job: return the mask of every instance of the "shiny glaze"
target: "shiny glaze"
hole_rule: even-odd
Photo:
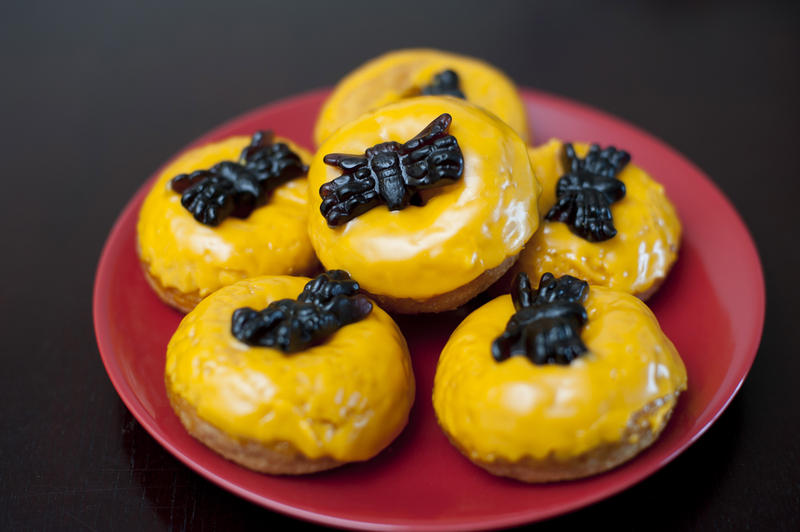
[[[309,170],[309,227],[313,246],[326,269],[346,269],[368,292],[399,298],[425,298],[449,292],[470,282],[485,271],[501,264],[506,258],[517,254],[536,229],[539,218],[536,202],[540,188],[533,174],[524,142],[504,123],[475,106],[456,98],[427,96],[402,101],[366,115],[346,125],[326,141],[314,157]],[[322,161],[327,153],[361,153],[366,148],[385,141],[406,142],[441,113],[450,113],[453,119],[448,132],[457,139],[464,158],[463,176],[457,183],[423,193],[426,204],[392,212],[380,205],[337,228],[329,228],[320,211],[319,187],[342,174]]]
[[[307,180],[303,178],[290,181],[274,190],[266,205],[256,208],[247,219],[229,218],[216,227],[201,225],[181,204],[181,195],[170,189],[170,181],[176,175],[210,167],[223,160],[237,160],[241,151],[250,141],[250,137],[238,136],[190,150],[177,157],[160,175],[144,202],[140,212],[137,228],[140,257],[147,265],[150,274],[165,287],[177,289],[184,293],[199,292],[201,297],[239,280],[257,275],[307,273],[317,264],[307,234]],[[307,164],[311,157],[308,152],[285,139],[276,138],[276,142],[284,142]]]
[[[440,357],[434,381],[433,402],[439,423],[474,459],[491,462],[498,458],[513,462],[525,457],[540,459],[551,457],[564,461],[604,444],[620,440],[632,414],[649,404],[686,388],[687,377],[684,365],[673,345],[661,330],[655,317],[645,304],[631,295],[601,287],[592,286],[585,304],[589,319],[580,336],[590,352],[566,365],[535,365],[522,356],[496,363],[491,354],[491,342],[501,333],[514,309],[510,295],[500,296],[470,314],[451,336]],[[675,400],[671,397],[646,417],[653,431],[659,429]]]
[[[516,265],[517,271],[524,271],[537,280],[543,273],[551,272],[557,276],[570,275],[587,280],[590,284],[607,286],[634,294],[644,294],[658,281],[664,278],[676,259],[681,237],[681,225],[674,208],[665,194],[663,186],[648,176],[641,168],[629,163],[617,176],[626,186],[626,196],[611,205],[611,211],[618,234],[607,241],[592,243],[572,233],[566,224],[543,220],[541,228],[526,245]],[[539,213],[546,213],[556,202],[556,183],[564,171],[559,154],[563,143],[554,139],[541,146],[529,149],[530,158],[536,174],[542,185],[542,193],[539,199]],[[588,150],[588,143],[574,143],[576,151],[582,157]]]
[[[231,335],[231,316],[235,309],[244,306],[261,308],[278,299],[298,297],[308,279],[288,276],[269,276],[245,280],[220,290],[204,300],[183,319],[167,347],[166,378],[173,391],[194,407],[201,418],[232,436],[268,443],[287,441],[309,458],[328,456],[342,461],[365,460],[375,455],[395,438],[405,425],[414,397],[414,378],[405,339],[391,318],[376,305],[365,319],[342,328],[321,345],[290,355],[273,348],[246,346]]]
[[[358,117],[363,113],[420,93],[421,89],[431,83],[436,75],[447,69],[455,71],[459,75],[460,87],[467,100],[492,112],[512,127],[524,140],[528,140],[527,116],[521,99],[512,81],[500,71],[485,62],[473,58],[430,49],[409,49],[391,52],[370,60],[342,79],[322,108],[315,127],[314,138],[318,146],[344,124]]]

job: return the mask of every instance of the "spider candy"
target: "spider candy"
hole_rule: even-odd
[[[453,183],[462,177],[464,166],[463,156],[456,138],[447,132],[453,118],[445,112],[435,119],[414,138],[402,144],[392,141],[377,144],[365,150],[365,155],[329,154],[324,157],[324,163],[337,167],[343,171],[343,175],[321,186],[319,192],[322,199],[320,210],[330,227],[336,227],[381,204],[386,204],[391,211],[403,209],[410,204],[422,205],[420,191]]]
[[[588,294],[588,283],[567,275],[556,279],[551,273],[545,273],[541,278],[538,291],[531,288],[529,277],[524,273],[518,273],[513,282],[511,294],[516,312],[510,319],[505,330],[492,344],[492,355],[499,363],[513,356],[527,356],[534,364],[541,365],[551,363],[566,365],[587,350],[580,337],[580,328],[589,320],[586,311],[582,304]]]
[[[296,154],[284,143],[274,143],[274,133],[260,131],[254,134],[249,145],[242,150],[238,162],[224,161],[206,170],[198,170],[188,174],[180,174],[171,180],[172,190],[181,194],[181,203],[191,213],[198,222],[211,226],[217,226],[228,217],[247,218],[254,209],[265,204],[272,191],[288,181],[302,176],[307,172],[307,168]]]
[[[558,200],[545,216],[547,220],[567,223],[575,234],[591,242],[600,242],[614,237],[618,233],[613,223],[610,205],[625,196],[625,185],[616,176],[630,160],[629,154],[612,146],[601,150],[597,144],[592,144],[585,158],[581,159],[577,156],[571,142],[564,145],[564,164],[568,171],[557,181],[556,192]]]
[[[450,68],[435,75],[432,82],[421,89],[420,93],[423,95],[447,95],[463,99],[466,98],[460,87],[460,80],[458,74]]]
[[[272,302],[264,309],[260,311],[247,307],[237,309],[232,316],[231,331],[234,337],[251,346],[273,347],[281,350],[285,353],[294,353],[320,343],[344,326],[362,319],[372,310],[372,304],[364,295],[359,293],[360,286],[344,270],[329,270],[308,282],[296,300],[284,299]]]

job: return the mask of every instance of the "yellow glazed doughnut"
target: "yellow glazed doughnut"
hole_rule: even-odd
[[[251,469],[276,474],[307,473],[373,457],[390,443],[405,427],[414,397],[414,379],[406,342],[392,319],[375,305],[366,317],[339,329],[322,343],[288,355],[276,348],[248,346],[232,335],[232,314],[240,307],[262,309],[275,300],[297,298],[309,279],[289,276],[267,276],[244,280],[219,290],[204,300],[184,318],[168,345],[165,374],[166,387],[173,407],[190,433],[221,454]]]
[[[527,120],[524,105],[512,81],[501,72],[485,62],[469,57],[428,49],[409,49],[390,52],[373,59],[349,74],[339,83],[322,108],[315,127],[314,138],[317,146],[321,145],[335,130],[366,112],[408,97],[418,96],[422,88],[430,84],[436,75],[446,70],[452,70],[458,75],[460,88],[467,100],[493,113],[512,127],[524,140],[528,140]]]
[[[662,185],[652,179],[640,168],[629,162],[617,176],[625,185],[626,193],[622,199],[611,204],[611,211],[617,235],[606,241],[590,242],[573,233],[566,224],[555,221],[542,220],[541,228],[526,245],[515,267],[515,271],[522,271],[537,279],[546,271],[559,275],[570,275],[587,280],[590,284],[606,286],[637,295],[644,300],[653,294],[667,275],[677,256],[681,238],[681,225],[674,207],[666,196]],[[565,171],[562,159],[563,142],[554,139],[541,146],[530,149],[529,154],[535,172],[542,185],[542,193],[539,199],[539,212],[544,216],[556,202],[556,184]],[[586,156],[588,144],[575,143],[575,150],[579,156]]]
[[[341,128],[326,141],[314,157],[309,170],[309,233],[318,257],[326,268],[347,270],[385,309],[400,312],[435,312],[455,308],[488,286],[507,270],[538,225],[537,199],[540,187],[533,174],[524,142],[507,125],[478,107],[456,98],[429,96],[404,100],[363,116]],[[320,212],[320,186],[342,175],[342,170],[324,163],[323,158],[330,153],[362,154],[373,145],[388,141],[407,142],[443,112],[453,116],[448,133],[456,138],[463,155],[463,176],[453,184],[424,191],[425,204],[392,211],[382,204],[337,227],[330,227]]]
[[[181,203],[181,195],[171,189],[170,181],[177,175],[210,168],[222,161],[236,161],[244,147],[250,143],[250,137],[236,136],[187,151],[179,156],[162,171],[142,205],[137,226],[137,247],[146,277],[153,288],[165,302],[185,312],[189,311],[202,299],[219,288],[248,277],[269,274],[311,274],[317,263],[307,233],[307,182],[304,177],[291,180],[274,190],[264,206],[258,207],[245,219],[229,217],[216,227],[201,224]],[[307,151],[285,139],[276,138],[274,142],[283,142],[307,164],[311,157]]]
[[[492,342],[502,334],[515,309],[510,295],[500,296],[470,314],[451,336],[440,357],[434,381],[433,402],[439,424],[455,446],[470,460],[493,473],[530,482],[544,482],[587,476],[610,468],[628,459],[655,440],[668,421],[680,392],[686,388],[687,376],[682,360],[646,305],[631,295],[603,287],[591,286],[584,305],[589,319],[579,334],[588,351],[568,364],[534,364],[526,356],[513,356],[499,363],[492,356]]]

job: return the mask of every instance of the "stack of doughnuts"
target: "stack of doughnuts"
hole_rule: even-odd
[[[413,49],[393,52],[372,60],[343,78],[323,105],[314,130],[315,154],[266,130],[213,142],[181,153],[161,172],[142,206],[137,227],[137,249],[145,278],[161,300],[186,314],[166,349],[165,393],[186,430],[216,452],[252,470],[272,474],[305,474],[375,457],[394,440],[407,424],[415,395],[412,354],[391,315],[453,312],[486,290],[502,294],[474,311],[454,330],[439,359],[432,394],[438,424],[456,450],[491,473],[530,482],[550,482],[587,476],[615,467],[651,444],[665,427],[687,383],[685,365],[644,301],[660,287],[676,259],[681,237],[680,221],[662,186],[633,162],[635,155],[619,148],[557,138],[532,147],[524,105],[512,82],[494,67],[476,59],[438,51]]]

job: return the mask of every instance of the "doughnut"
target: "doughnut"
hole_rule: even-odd
[[[373,59],[356,69],[340,81],[321,109],[314,131],[315,142],[318,147],[336,130],[364,113],[409,97],[423,95],[447,94],[465,99],[493,113],[510,126],[526,141],[529,137],[525,107],[512,81],[496,68],[478,59],[430,49],[407,49],[390,52]]]
[[[538,290],[532,290],[526,274],[516,276],[511,295],[501,295],[473,312],[454,331],[441,353],[434,380],[433,403],[438,423],[452,444],[469,460],[493,474],[530,482],[548,482],[584,477],[610,469],[633,457],[657,438],[669,420],[681,392],[687,388],[686,369],[674,346],[661,330],[655,316],[641,300],[625,292],[586,283],[570,276],[556,277],[548,273],[543,276]]]
[[[553,207],[562,200],[556,193],[560,178],[569,172],[565,145],[562,141],[554,139],[541,146],[530,149],[529,154],[535,172],[542,185],[542,193],[539,199],[539,211],[544,217],[540,229],[526,245],[513,272],[526,272],[533,278],[539,278],[545,271],[558,275],[570,275],[583,279],[594,285],[602,285],[633,294],[645,300],[658,289],[676,260],[680,244],[682,228],[674,207],[665,194],[663,186],[654,180],[642,169],[631,163],[625,164],[615,177],[623,184],[624,196],[610,204],[610,211],[616,235],[604,240],[594,241],[578,234],[575,228],[550,216]],[[589,149],[588,144],[576,143],[573,148],[578,157],[585,157]],[[569,214],[562,210],[559,215]]]
[[[405,426],[414,398],[415,384],[406,341],[391,317],[364,297],[345,272],[328,272],[313,279],[288,276],[264,276],[244,280],[222,288],[205,298],[183,319],[166,349],[165,384],[171,405],[190,434],[221,455],[252,470],[273,474],[305,474],[372,458],[392,442]]]
[[[538,226],[537,198],[540,188],[531,168],[525,142],[502,121],[466,101],[446,96],[426,96],[402,100],[367,114],[341,128],[323,143],[311,162],[309,173],[309,234],[318,257],[325,268],[347,270],[384,309],[401,313],[438,312],[454,309],[488,287],[512,266],[520,250]]]
[[[312,157],[307,151],[288,140],[259,134],[260,146],[252,146],[250,136],[236,136],[188,150],[177,157],[161,172],[141,207],[137,227],[137,250],[146,280],[164,302],[187,313],[203,298],[220,288],[245,278],[261,275],[308,274],[315,270],[317,262],[307,234],[307,184],[304,167]],[[267,167],[259,175],[271,172],[270,179],[278,179],[269,187],[262,187],[255,205],[241,205],[227,198],[223,185],[233,182],[239,187],[256,183],[251,170],[260,164]],[[216,179],[214,186],[205,186],[203,193],[215,195],[214,201],[226,200],[240,210],[223,217],[225,205],[195,200],[193,212],[182,205],[186,193],[175,192],[173,183],[179,175],[190,181],[202,180],[194,186],[206,185]],[[244,151],[250,150],[251,156],[244,169],[237,162]],[[226,173],[221,177],[207,171],[214,168]]]

